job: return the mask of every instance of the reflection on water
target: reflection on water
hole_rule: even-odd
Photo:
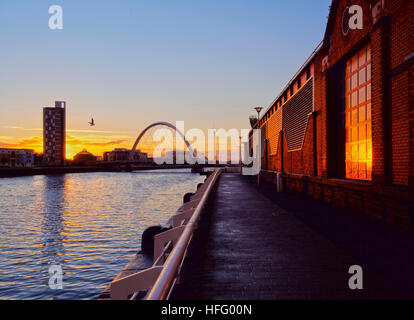
[[[197,184],[203,181],[203,177],[196,174],[183,173],[183,169],[177,171],[157,172],[106,173],[92,173],[40,176],[0,179],[0,299],[94,299],[140,248],[141,233],[149,226],[165,223],[182,203],[183,195],[187,192],[195,192]],[[51,264],[60,264],[63,270],[63,290],[52,290],[48,288],[49,276],[48,269]]]

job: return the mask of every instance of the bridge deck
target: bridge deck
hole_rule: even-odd
[[[211,200],[209,206],[209,216],[202,221],[203,225],[190,247],[187,261],[184,265],[182,281],[174,291],[172,299],[367,299],[398,298],[405,297],[398,288],[388,286],[366,262],[356,258],[329,240],[325,236],[309,227],[298,215],[303,214],[306,218],[315,214],[315,220],[321,212],[328,212],[335,217],[333,208],[327,208],[325,204],[296,195],[286,195],[296,208],[286,210],[282,208],[283,200],[270,200],[238,174],[222,174],[215,196]],[[348,268],[356,264],[362,266],[364,273],[364,290],[350,290],[348,286],[349,275]],[[358,235],[351,230],[347,236],[350,243]],[[332,224],[332,232],[341,225]],[[325,217],[325,223],[330,219]]]

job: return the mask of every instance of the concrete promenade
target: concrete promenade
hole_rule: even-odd
[[[268,186],[259,191],[257,186],[238,174],[225,173],[221,176],[215,195],[211,199],[194,238],[189,249],[188,258],[183,266],[182,281],[175,289],[171,299],[395,299],[414,298],[414,286],[412,274],[414,265],[412,256],[414,241],[412,236],[397,233],[384,227],[379,223],[333,208],[328,205],[301,195],[276,193]],[[363,269],[364,290],[349,290],[348,281],[351,276],[347,271],[351,265],[360,265]]]

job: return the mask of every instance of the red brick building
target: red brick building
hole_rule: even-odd
[[[401,228],[414,230],[413,200],[414,196],[414,0],[333,0],[323,41],[265,112],[259,122],[262,134],[262,179],[282,186],[284,191],[299,192]],[[354,21],[348,7],[358,5],[362,10],[362,29],[351,28],[350,20]],[[281,179],[277,179],[276,173],[282,173]]]

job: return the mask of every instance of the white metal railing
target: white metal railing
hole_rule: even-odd
[[[205,182],[190,199],[190,202],[184,204],[184,210],[173,217],[173,228],[162,233],[158,234],[154,237],[154,263],[152,267],[122,278],[114,280],[111,284],[111,299],[120,300],[125,300],[132,295],[131,299],[135,299],[139,291],[150,289],[145,298],[147,300],[161,300],[168,299],[171,292],[178,280],[183,262],[186,255],[188,246],[192,238],[203,209],[212,190],[216,181],[223,170],[219,169],[211,174]]]

